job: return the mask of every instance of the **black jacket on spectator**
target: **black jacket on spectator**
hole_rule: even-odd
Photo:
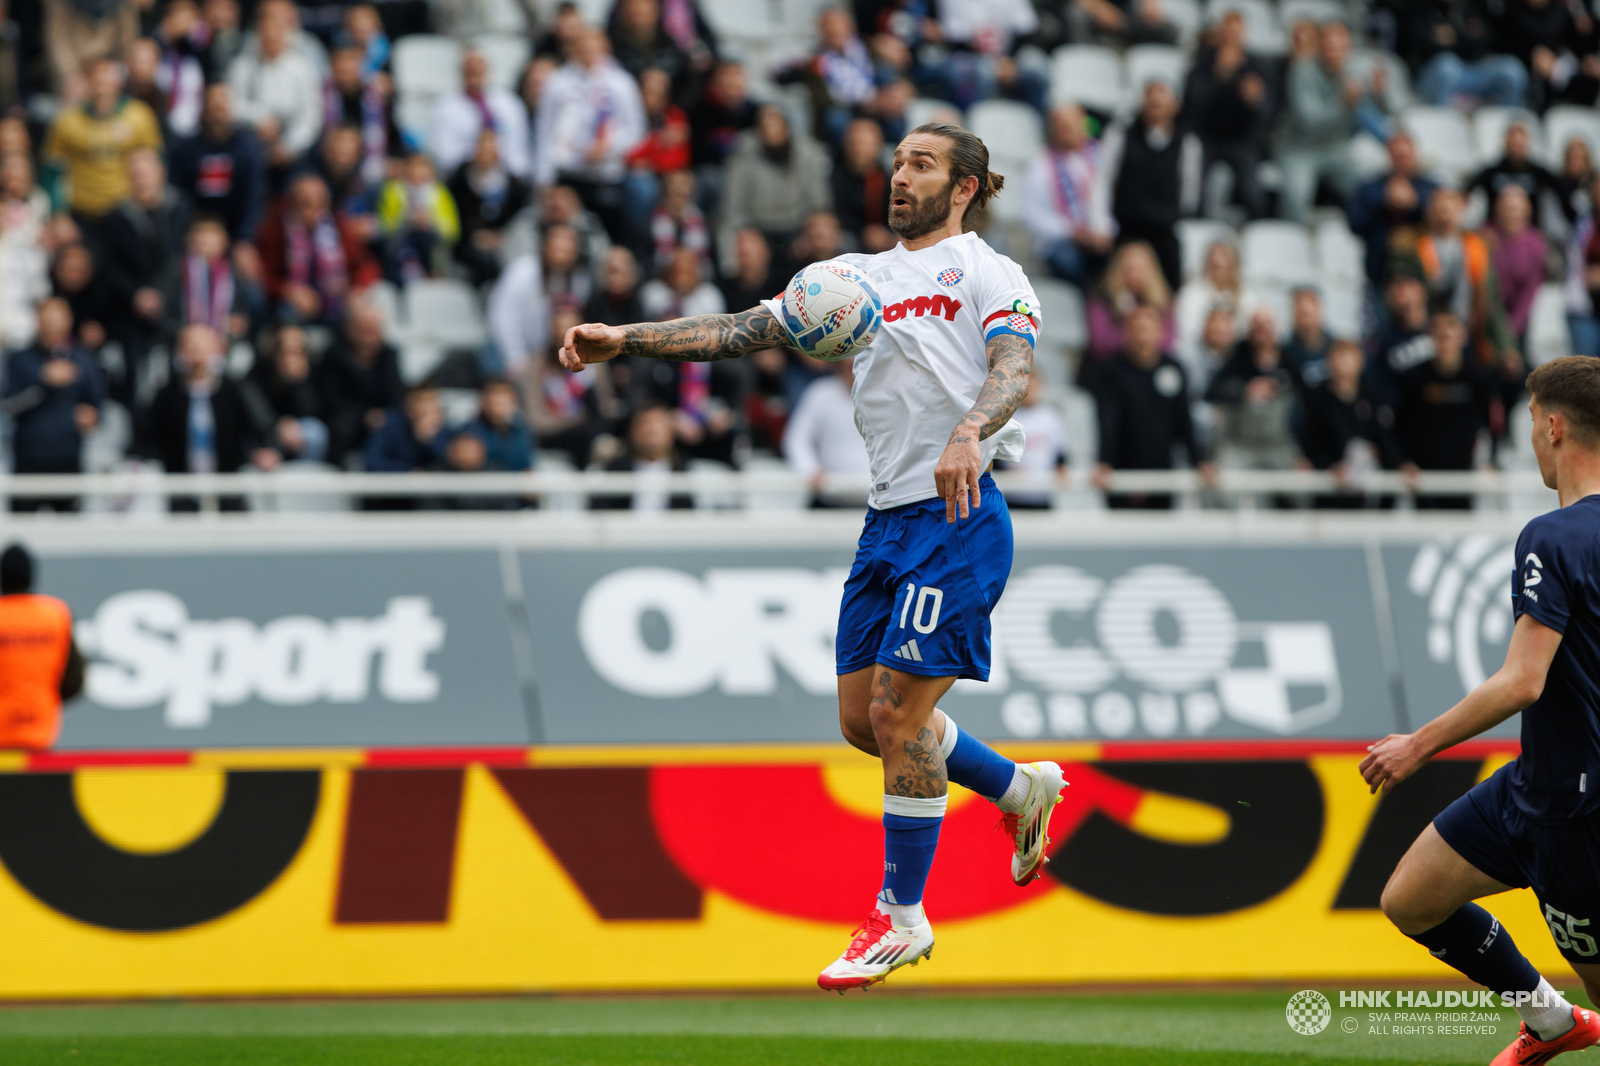
[[[100,227],[103,244],[100,266],[110,296],[119,315],[143,328],[154,329],[155,325],[140,318],[129,305],[135,292],[147,286],[166,293],[175,287],[175,276],[180,269],[190,216],[190,208],[186,196],[169,186],[162,201],[153,208],[147,208],[133,200],[125,200],[109,213]]]
[[[632,508],[633,500],[631,494],[592,496],[588,505],[590,510],[627,510]],[[608,472],[632,472],[635,468],[634,456],[625,453],[612,459],[605,468]],[[693,509],[694,504],[692,496],[684,493],[674,493],[668,498],[667,508],[673,510]],[[671,470],[677,474],[687,471],[687,464],[683,457],[675,451],[671,460]]]
[[[645,317],[637,288],[631,291],[625,299],[616,299],[602,288],[597,288],[591,295],[584,309],[585,321],[617,326],[627,325],[643,321]]]
[[[220,215],[233,241],[253,241],[264,211],[268,192],[266,159],[254,131],[238,123],[228,138],[219,142],[209,140],[203,130],[192,137],[176,141],[171,147],[169,157],[169,182],[190,196],[196,209]]]
[[[1278,364],[1272,370],[1263,370],[1258,366],[1248,341],[1241,341],[1227,360],[1214,374],[1204,394],[1204,400],[1213,404],[1236,405],[1243,402],[1246,388],[1257,377],[1271,377],[1282,394],[1292,394],[1300,391],[1302,384],[1297,367],[1291,365],[1286,351],[1280,346]]]
[[[1123,354],[1108,360],[1097,378],[1095,393],[1099,427],[1099,460],[1118,470],[1172,470],[1174,447],[1183,448],[1192,464],[1203,458],[1192,421],[1187,380],[1182,366],[1165,354],[1153,368],[1146,370],[1135,365]]]
[[[688,112],[691,134],[691,160],[695,167],[708,164],[723,165],[738,145],[740,135],[754,125],[757,109],[755,102],[747,100],[739,107],[731,108],[702,97]]]
[[[1388,275],[1391,236],[1396,229],[1403,227],[1419,227],[1423,224],[1426,205],[1438,184],[1424,176],[1410,179],[1417,194],[1417,206],[1407,211],[1396,211],[1389,206],[1386,199],[1386,187],[1393,174],[1386,174],[1360,185],[1345,207],[1351,231],[1362,239],[1365,247],[1365,267],[1369,281],[1376,286],[1384,285]]]
[[[834,211],[842,231],[859,238],[867,225],[886,225],[891,176],[881,163],[874,163],[865,174],[856,174],[842,163],[836,163],[831,172],[831,180]]]
[[[1398,403],[1398,379],[1408,371],[1432,359],[1435,351],[1433,341],[1426,329],[1413,329],[1399,321],[1390,321],[1379,330],[1372,341],[1364,378],[1372,383],[1379,398],[1392,406]]]
[[[384,344],[371,368],[360,365],[342,337],[325,355],[317,370],[329,437],[328,461],[339,466],[350,452],[360,450],[368,436],[367,413],[374,409],[387,411],[399,403],[404,392],[397,351],[390,345]]]
[[[506,186],[502,197],[488,201],[474,189],[468,177],[469,162],[457,168],[447,181],[447,188],[455,202],[460,220],[460,234],[458,247],[470,246],[473,234],[483,230],[496,231],[504,229],[515,216],[529,205],[531,192],[527,182],[508,173]]]
[[[1488,410],[1494,386],[1465,359],[1457,372],[1449,377],[1441,374],[1433,360],[1402,373],[1398,379],[1399,400],[1396,409],[1397,439],[1403,458],[1424,470],[1471,470],[1478,433],[1488,425]]]
[[[1215,49],[1207,49],[1199,54],[1187,78],[1183,91],[1183,119],[1204,142],[1226,142],[1252,139],[1258,135],[1264,118],[1271,113],[1271,93],[1256,106],[1246,102],[1240,91],[1240,85],[1247,75],[1254,73],[1269,87],[1275,83],[1273,73],[1259,57],[1247,54],[1243,63],[1225,80],[1216,76]]]
[[[1533,223],[1542,229],[1547,221],[1541,194],[1548,190],[1560,203],[1563,191],[1555,176],[1545,167],[1531,160],[1516,165],[1503,158],[1480,172],[1472,180],[1468,191],[1481,190],[1486,194],[1491,218],[1496,198],[1503,189],[1510,185],[1520,186],[1527,195],[1533,208]]]
[[[168,473],[189,473],[189,430],[191,397],[188,382],[175,375],[155,396],[145,414],[140,439],[139,452],[160,462]],[[261,445],[258,428],[238,385],[228,377],[221,377],[210,397],[215,440],[216,473],[237,472],[245,466],[252,451]]]
[[[1446,50],[1471,63],[1493,52],[1505,51],[1504,45],[1496,46],[1495,29],[1489,12],[1479,0],[1412,0],[1395,6],[1397,25],[1396,49],[1414,76],[1434,56]]]
[[[68,473],[80,471],[81,438],[73,411],[80,403],[100,408],[106,395],[99,368],[89,355],[75,345],[59,355],[70,360],[78,371],[75,381],[64,387],[47,386],[41,379],[42,367],[57,355],[36,345],[10,354],[6,361],[4,389],[0,409],[14,420],[12,447],[15,473]]]
[[[285,418],[300,420],[307,418],[324,419],[323,399],[311,374],[299,381],[288,381],[278,376],[270,360],[264,358],[257,361],[249,374],[240,383],[240,388],[253,421],[262,436],[281,452],[286,451],[276,437],[276,423]],[[300,459],[301,455],[285,454],[286,459]]]
[[[1344,461],[1351,442],[1358,439],[1369,441],[1375,447],[1380,465],[1385,469],[1393,469],[1399,465],[1400,453],[1394,434],[1395,415],[1392,408],[1381,400],[1370,383],[1363,380],[1356,398],[1348,402],[1339,397],[1327,383],[1310,389],[1304,394],[1300,438],[1303,454],[1316,470],[1327,470]]]

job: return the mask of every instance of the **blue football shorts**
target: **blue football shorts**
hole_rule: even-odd
[[[1510,796],[1511,763],[1461,796],[1435,818],[1432,825],[1448,845],[1481,872],[1513,888],[1532,887],[1542,914],[1562,954],[1570,963],[1600,964],[1600,812],[1552,826],[1529,821]]]
[[[936,498],[889,509],[869,509],[855,558],[844,588],[836,640],[836,668],[841,675],[879,663],[905,672],[935,677],[959,677],[988,681],[991,658],[991,613],[1006,584],[1013,560],[1013,533],[1006,502],[987,473],[979,479],[981,505],[964,520],[947,524],[945,501]]]

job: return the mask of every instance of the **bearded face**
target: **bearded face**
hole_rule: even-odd
[[[927,235],[945,224],[951,212],[952,198],[956,183],[952,178],[937,192],[918,196],[908,189],[898,189],[892,195],[888,213],[888,228],[902,240],[915,240]]]

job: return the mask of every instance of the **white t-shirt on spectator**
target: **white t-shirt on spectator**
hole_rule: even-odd
[[[819,473],[840,474],[866,474],[870,472],[870,464],[865,445],[855,421],[855,410],[850,391],[838,375],[830,375],[816,380],[804,390],[786,425],[783,441],[784,458],[797,475],[808,479]]]
[[[1058,463],[1068,452],[1068,444],[1064,421],[1056,407],[1050,403],[1041,402],[1019,407],[1013,418],[1026,430],[1026,442],[1022,455],[1016,462],[1016,467],[1029,473],[1050,474],[1055,471]]]
[[[873,481],[868,503],[879,510],[937,497],[933,471],[957,422],[972,407],[988,374],[987,337],[1011,330],[1036,339],[1038,299],[1020,266],[989,248],[975,233],[964,233],[915,252],[901,245],[878,255],[851,254],[837,257],[867,272],[884,303],[884,321],[873,343],[854,357],[856,424],[867,446]],[[979,444],[983,467],[996,458],[1015,460],[1022,454],[1025,432],[1015,419]],[[783,321],[780,300],[761,302]]]
[[[645,136],[646,121],[636,81],[619,64],[606,56],[592,70],[572,61],[550,75],[542,92],[536,120],[537,166],[536,184],[553,185],[560,173],[575,173],[593,181],[619,182],[625,174],[624,156]],[[602,127],[606,130],[605,155],[595,164],[585,158]]]
[[[726,309],[723,297],[719,289],[708,282],[703,282],[685,296],[681,296],[663,281],[653,280],[645,283],[640,292],[640,303],[647,321],[665,321],[677,318],[708,314],[723,314]]]
[[[543,289],[542,268],[538,255],[528,253],[517,257],[507,264],[491,291],[487,304],[488,327],[493,342],[509,375],[518,376],[525,369],[531,354],[545,351],[550,345],[550,316],[548,299]]]
[[[482,127],[482,116],[478,107],[462,91],[442,96],[435,104],[430,147],[439,165],[441,175],[446,178],[462,163],[473,156]],[[532,165],[528,147],[529,121],[525,105],[515,94],[498,87],[489,87],[484,94],[486,104],[494,119],[502,165],[511,173],[525,180],[530,178]]]

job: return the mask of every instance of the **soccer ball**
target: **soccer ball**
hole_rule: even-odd
[[[868,277],[860,270],[840,260],[824,260],[805,267],[793,277],[782,297],[782,322],[797,349],[809,356],[826,361],[846,360],[871,343],[882,322],[882,301]]]

